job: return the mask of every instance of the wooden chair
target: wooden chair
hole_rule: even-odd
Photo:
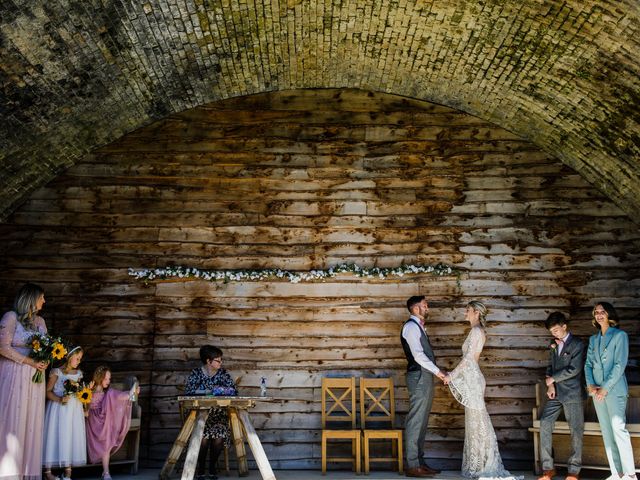
[[[370,462],[397,462],[399,474],[403,472],[403,458],[402,429],[393,429],[395,422],[395,407],[394,384],[392,378],[360,378],[360,407],[364,460],[364,473],[368,475],[370,468]],[[392,441],[392,457],[370,457],[370,443],[371,439],[388,439]],[[367,429],[367,422],[388,425],[388,429]]]
[[[349,378],[322,378],[322,442],[321,446],[322,466],[322,475],[326,474],[327,461],[336,462],[352,462],[356,473],[361,473],[361,463],[360,430],[356,430],[356,392],[355,377]],[[344,457],[327,457],[327,442],[332,439],[350,439],[352,456],[348,458]],[[342,424],[347,429],[329,429],[330,424]]]

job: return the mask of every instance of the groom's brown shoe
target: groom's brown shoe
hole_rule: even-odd
[[[413,477],[422,478],[429,477],[433,476],[433,474],[427,473],[420,467],[413,467],[415,468],[411,468],[407,469],[405,473],[407,477]]]
[[[544,471],[543,472],[542,476],[538,477],[538,480],[553,480],[554,475],[555,477],[556,472],[553,468],[552,470],[548,470]]]
[[[441,470],[435,469],[425,464],[418,467],[421,469],[426,473],[433,475],[441,473]]]

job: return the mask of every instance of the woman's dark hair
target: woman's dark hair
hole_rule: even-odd
[[[213,359],[222,357],[223,353],[222,350],[217,347],[210,345],[205,345],[200,348],[199,352],[200,358],[203,364],[206,364],[208,360],[213,360]]]
[[[556,311],[551,313],[545,321],[545,326],[548,330],[557,325],[561,326],[564,325],[568,325],[568,321],[565,315],[562,312]]]
[[[595,319],[595,309],[599,304],[604,309],[607,314],[608,318],[609,326],[615,327],[619,327],[619,318],[617,313],[613,305],[607,302],[596,302],[592,311],[592,325],[597,329],[601,329]]]

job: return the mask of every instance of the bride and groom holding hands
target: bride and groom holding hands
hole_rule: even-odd
[[[405,422],[405,444],[407,464],[406,476],[411,477],[428,477],[438,473],[438,470],[427,465],[424,459],[424,446],[428,420],[434,393],[434,376],[438,378],[451,389],[452,394],[465,408],[465,435],[462,465],[462,475],[469,478],[522,479],[513,476],[504,468],[498,448],[497,438],[484,402],[485,379],[480,370],[478,360],[486,339],[484,328],[486,320],[487,309],[481,302],[473,301],[467,304],[465,318],[472,328],[462,347],[463,358],[453,371],[445,372],[436,365],[432,348],[424,328],[424,323],[429,311],[428,303],[424,296],[413,296],[407,300],[407,307],[411,315],[402,328],[401,341],[408,365],[406,377],[410,405]]]

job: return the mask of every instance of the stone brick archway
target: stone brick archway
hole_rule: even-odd
[[[4,187],[0,195],[0,217],[6,217],[33,190],[76,162],[83,154],[165,116],[216,100],[255,93],[290,89],[350,87],[390,93],[446,105],[491,121],[542,147],[601,189],[633,218],[640,209],[639,52],[640,8],[636,2],[571,1],[567,2],[506,2],[442,1],[427,5],[422,2],[363,2],[305,1],[238,2],[189,0],[134,2],[123,0],[90,3],[58,1],[6,2],[0,8],[0,86],[3,92],[0,142]]]

